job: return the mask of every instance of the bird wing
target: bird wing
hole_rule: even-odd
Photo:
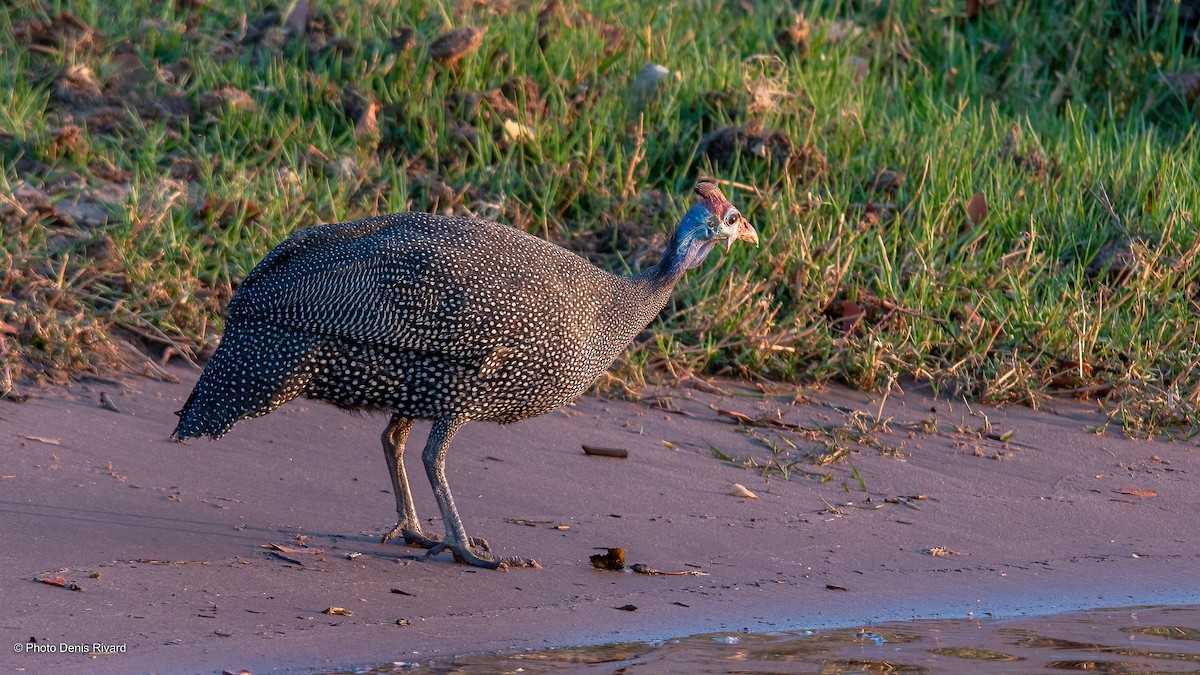
[[[553,298],[563,283],[553,264],[539,266],[536,259],[547,257],[546,244],[504,226],[456,218],[424,218],[416,222],[434,225],[413,227],[403,219],[380,225],[377,218],[357,223],[318,227],[303,231],[278,246],[248,275],[226,311],[230,319],[257,318],[316,333],[417,351],[478,353],[503,346],[504,339],[521,334],[518,307],[542,314],[555,311]],[[504,264],[497,260],[499,250],[512,255],[515,246],[530,265]]]

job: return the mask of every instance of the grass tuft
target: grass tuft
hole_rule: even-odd
[[[253,263],[296,228],[406,209],[484,215],[558,241],[617,272],[649,265],[687,204],[682,196],[699,176],[717,176],[761,233],[763,244],[691,273],[660,320],[623,360],[618,374],[634,384],[650,373],[705,373],[838,381],[873,390],[909,374],[957,396],[1041,406],[1056,396],[1097,396],[1125,432],[1141,436],[1196,424],[1200,399],[1197,116],[1200,81],[1194,26],[1180,20],[1178,3],[1100,3],[806,2],[795,9],[744,3],[509,2],[302,3],[280,9],[266,2],[181,3],[26,0],[0,14],[0,319],[6,389],[22,378],[53,382],[127,361],[112,336],[132,338],[153,358],[202,358],[221,332],[220,311]]]

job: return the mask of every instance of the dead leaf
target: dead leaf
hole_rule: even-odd
[[[1128,488],[1121,488],[1116,490],[1117,493],[1122,494],[1147,498],[1159,496],[1156,491],[1148,489]]]
[[[786,53],[793,52],[802,57],[807,54],[811,35],[811,27],[809,23],[801,14],[797,13],[791,23],[776,33],[776,40],[781,49]]]
[[[211,217],[215,223],[225,226],[233,225],[240,214],[247,223],[261,216],[261,210],[252,202],[243,202],[239,200],[229,200],[219,197],[215,199],[210,194],[198,209],[194,212],[197,218],[204,219]]]
[[[967,205],[967,213],[970,220],[973,225],[978,225],[986,218],[988,211],[987,201],[982,192],[977,192],[972,195]]]
[[[514,120],[507,119],[503,121],[502,128],[503,135],[505,140],[510,143],[526,142],[535,140],[535,134],[531,128]]]
[[[342,607],[331,606],[320,613],[333,616],[353,616],[353,611]]]
[[[858,304],[849,300],[845,300],[841,302],[841,316],[837,320],[839,330],[844,334],[848,335],[857,331],[858,325],[865,315],[865,310]]]
[[[378,113],[382,108],[382,104],[372,100],[365,107],[356,123],[355,130],[356,137],[361,138],[369,138],[379,135],[380,132],[378,120]]]
[[[730,486],[727,494],[741,498],[752,499],[760,499],[757,495],[739,483],[735,483]]]
[[[608,548],[604,554],[594,554],[590,556],[591,564],[597,569],[612,571],[619,571],[625,569],[624,549],[620,548]]]
[[[79,592],[83,590],[81,587],[74,583],[70,583],[61,575],[52,579],[50,578],[38,578],[37,581],[44,584],[60,587]]]
[[[58,446],[62,445],[60,439],[42,437],[38,436],[23,436],[28,440],[34,441],[50,445]]]
[[[825,588],[828,590],[841,591],[848,591],[848,588],[840,585],[832,584],[826,584]]]
[[[962,553],[943,547],[939,546],[937,547],[933,547],[922,549],[921,553],[937,557],[952,556],[963,555]]]

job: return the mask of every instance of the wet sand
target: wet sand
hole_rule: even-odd
[[[459,655],[670,637],[718,631],[763,631],[860,625],[913,618],[1009,616],[1128,605],[1200,604],[1200,542],[1196,536],[1200,451],[1188,444],[1124,439],[1116,429],[1098,437],[1086,428],[1104,423],[1093,403],[1055,402],[1055,412],[977,407],[931,398],[919,386],[887,397],[888,429],[832,467],[796,466],[789,479],[723,463],[710,450],[767,463],[773,453],[717,408],[782,420],[811,430],[823,425],[854,429],[846,410],[879,411],[879,398],[835,388],[802,389],[807,403],[792,403],[797,388],[762,397],[744,385],[723,382],[726,394],[689,389],[656,392],[674,413],[656,407],[653,396],[636,403],[589,397],[561,411],[505,428],[478,422],[462,429],[449,453],[448,476],[470,535],[486,537],[498,553],[535,556],[544,569],[474,570],[411,547],[377,541],[395,523],[395,507],[379,441],[385,417],[352,416],[316,402],[298,401],[262,419],[243,421],[222,441],[169,442],[168,435],[198,373],[177,369],[180,385],[139,378],[86,382],[66,391],[40,392],[23,404],[0,402],[0,511],[6,537],[0,559],[5,594],[3,668],[10,673],[85,668],[92,672],[317,671]],[[624,547],[627,561],[704,576],[656,576],[595,570],[588,557],[606,547]],[[407,457],[422,518],[437,515],[418,460],[427,424],[417,424]],[[42,645],[104,645],[117,653],[15,652],[32,638]],[[817,445],[804,434],[762,425],[751,430],[779,445],[783,436],[804,449]],[[586,456],[581,445],[628,449],[628,459]],[[734,482],[756,493],[758,500],[730,495]],[[116,414],[98,404],[104,391],[121,411]],[[37,581],[61,578],[78,591]],[[351,614],[323,614],[333,606]]]
[[[969,618],[912,620],[856,627],[764,633],[725,632],[645,643],[627,643],[500,655],[463,656],[429,663],[404,663],[381,672],[413,673],[452,672],[458,675],[487,675],[518,672],[534,675],[566,672],[657,673],[895,673],[970,675],[1054,674],[1069,671],[1134,674],[1195,673],[1200,654],[1200,606],[1173,606],[1160,608],[1103,609],[1002,619]]]

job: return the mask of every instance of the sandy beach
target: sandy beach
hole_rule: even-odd
[[[324,404],[299,400],[262,419],[243,421],[222,441],[167,439],[198,372],[175,368],[180,384],[137,378],[86,381],[67,390],[35,392],[26,403],[0,402],[0,501],[6,544],[0,554],[5,595],[3,669],[12,672],[319,671],[470,654],[661,638],[722,630],[764,631],[850,625],[922,617],[1009,616],[1131,604],[1200,604],[1200,545],[1196,538],[1200,451],[1183,442],[1131,441],[1114,428],[1100,436],[1088,430],[1105,421],[1094,402],[1054,401],[1053,411],[975,406],[933,398],[919,385],[888,395],[870,441],[830,466],[792,465],[790,476],[732,465],[712,452],[767,464],[784,438],[803,450],[818,446],[820,430],[855,429],[854,410],[878,415],[881,398],[834,387],[758,389],[729,381],[714,388],[651,391],[638,403],[590,396],[560,411],[506,428],[478,422],[463,428],[450,451],[448,475],[469,534],[488,539],[497,553],[534,556],[543,569],[480,570],[378,538],[395,523],[395,506],[378,440],[386,418],[348,415]],[[417,424],[407,458],[422,519],[438,513],[418,462],[427,424]],[[611,547],[624,548],[626,561],[686,575],[650,575],[594,569],[588,557]],[[627,459],[585,455],[584,445],[628,450]],[[731,494],[736,482],[758,498]],[[105,393],[119,413],[99,404]]]

